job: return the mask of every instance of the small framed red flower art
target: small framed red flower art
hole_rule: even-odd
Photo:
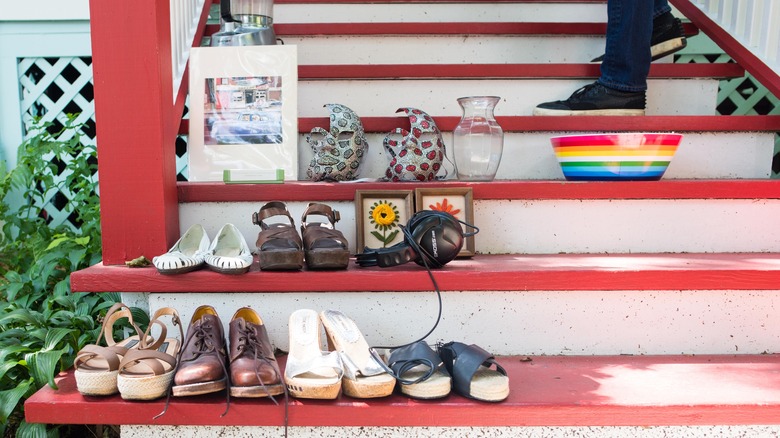
[[[366,248],[375,249],[389,247],[404,240],[400,225],[406,225],[413,212],[413,192],[409,190],[356,190],[355,195],[356,221],[357,228],[356,233],[356,249],[359,254]]]
[[[426,210],[432,210],[443,211],[449,213],[459,220],[474,225],[473,210],[473,199],[472,188],[468,187],[457,187],[453,188],[419,188],[415,189],[415,212]],[[475,255],[475,244],[474,235],[466,237],[462,250],[459,252],[458,257],[469,257]],[[473,230],[467,230],[461,225],[465,232]]]

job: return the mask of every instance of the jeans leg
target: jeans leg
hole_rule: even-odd
[[[608,17],[605,56],[601,66],[601,76],[598,81],[603,85],[621,91],[634,92],[645,91],[647,87],[647,77],[651,62],[650,43],[652,31],[653,8],[658,1],[654,0],[607,0]]]
[[[668,0],[654,0],[653,15],[653,19],[668,12],[671,12],[671,8],[668,4]]]

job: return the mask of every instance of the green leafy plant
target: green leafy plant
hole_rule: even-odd
[[[17,166],[10,170],[0,167],[0,287],[0,418],[0,436],[47,436],[68,435],[68,429],[23,422],[23,401],[46,384],[56,389],[55,375],[72,366],[76,353],[85,345],[95,342],[101,328],[98,319],[111,305],[120,300],[118,294],[75,294],[70,291],[70,273],[98,262],[101,257],[101,246],[96,147],[82,143],[82,125],[75,123],[75,116],[69,116],[63,125],[39,122],[34,124],[27,139],[19,146]],[[65,209],[74,223],[54,224],[44,208],[56,192],[67,193],[68,201]]]

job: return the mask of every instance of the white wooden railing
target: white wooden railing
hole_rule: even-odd
[[[695,3],[714,21],[731,34],[755,55],[761,59],[775,71],[779,71],[780,63],[780,1],[774,0],[696,0]]]
[[[197,29],[200,17],[205,4],[205,0],[170,0],[170,16],[171,48],[173,87],[173,101],[175,102],[182,82],[189,55]]]

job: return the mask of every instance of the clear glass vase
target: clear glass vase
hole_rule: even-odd
[[[458,179],[466,181],[490,181],[494,179],[502,156],[504,134],[494,117],[494,108],[501,98],[494,96],[472,96],[459,98],[458,102],[463,110],[463,115],[453,132],[453,146],[454,158]]]

